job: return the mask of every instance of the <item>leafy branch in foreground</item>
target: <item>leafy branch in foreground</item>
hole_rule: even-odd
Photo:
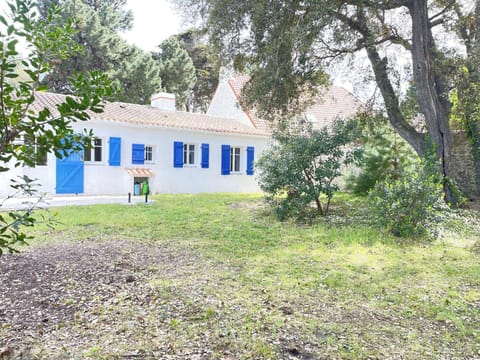
[[[49,227],[53,227],[56,222],[49,211],[41,207],[44,199],[43,193],[39,196],[37,188],[39,184],[27,176],[23,176],[16,179],[11,179],[13,192],[0,201],[0,208],[4,207],[8,200],[14,199],[18,196],[28,196],[29,198],[23,200],[19,206],[22,209],[18,211],[13,210],[9,211],[0,212],[0,257],[3,253],[4,249],[12,253],[18,251],[15,246],[20,245],[26,245],[28,240],[32,238],[25,233],[22,228],[34,226],[40,222],[45,224]],[[39,215],[39,210],[43,210]]]
[[[113,93],[113,89],[105,75],[99,73],[79,74],[71,80],[77,96],[67,96],[64,102],[56,105],[55,109],[34,109],[36,92],[45,90],[39,84],[41,80],[51,69],[53,64],[66,59],[69,55],[78,51],[79,47],[74,41],[74,31],[71,20],[63,24],[55,20],[59,14],[58,9],[52,8],[46,19],[39,20],[34,9],[34,0],[17,0],[7,3],[10,13],[8,17],[0,16],[0,172],[5,172],[15,167],[33,166],[49,152],[53,152],[60,158],[70,151],[87,145],[91,134],[85,132],[81,134],[75,133],[72,126],[74,122],[88,120],[91,112],[95,113],[103,111],[103,99]],[[0,232],[2,241],[0,247],[13,251],[15,244],[24,242],[27,237],[22,231],[22,226],[33,226],[37,220],[32,216],[35,206],[22,213],[12,212],[0,217]],[[24,176],[21,184],[17,182],[11,187],[26,195],[33,196],[35,192],[32,186],[32,180]],[[18,50],[20,44],[25,47],[25,58]],[[26,75],[20,77],[18,71],[19,66]],[[28,146],[33,139],[35,146]]]

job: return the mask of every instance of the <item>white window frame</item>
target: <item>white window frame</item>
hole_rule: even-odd
[[[145,144],[144,149],[144,162],[147,163],[154,163],[155,161],[155,146]],[[147,158],[147,155],[150,154],[150,159]],[[150,149],[150,151],[147,150]]]
[[[243,160],[242,153],[243,147],[239,146],[231,146],[230,149],[230,173],[234,174],[238,174],[242,173],[242,168]],[[237,151],[238,149],[238,153],[234,153]],[[238,170],[235,169],[237,166]]]
[[[103,164],[105,161],[105,146],[106,142],[104,138],[100,137],[96,137],[92,138],[92,147],[84,150],[84,162],[87,164]],[[96,139],[101,141],[100,149],[100,153],[101,159],[99,160],[95,160],[96,148],[99,148],[95,144]],[[87,152],[90,152],[90,159],[86,161],[86,156],[85,156]]]
[[[197,166],[198,162],[198,148],[199,148],[198,144],[194,143],[189,143],[185,142],[183,145],[183,163],[184,167],[193,167]],[[190,162],[190,154],[192,154],[192,151],[193,152],[193,162]],[[191,150],[192,145],[193,147],[193,151]]]

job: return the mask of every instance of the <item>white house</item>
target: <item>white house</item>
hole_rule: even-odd
[[[257,116],[256,111],[249,111],[241,108],[240,103],[240,97],[242,89],[249,79],[249,76],[236,74],[232,76],[226,76],[221,80],[208,109],[207,114],[213,116],[229,117],[247,126],[251,126],[259,130],[267,133],[271,133],[271,123]],[[348,91],[342,87],[336,86],[331,86],[323,89],[313,100],[312,104],[305,109],[302,115],[307,120],[311,122],[314,129],[319,129],[332,124],[336,118],[347,119],[353,116],[366,105]],[[335,183],[341,187],[345,185],[345,178],[341,177],[335,180]],[[359,171],[355,166],[350,166],[344,169],[344,173]]]
[[[43,163],[33,167],[18,168],[0,175],[1,195],[5,196],[10,191],[7,185],[12,176],[23,175],[39,179],[43,191],[50,194],[77,194],[100,195],[137,193],[142,192],[143,184],[148,183],[150,193],[250,192],[260,191],[255,176],[254,162],[267,144],[268,136],[265,132],[231,119],[205,115],[174,111],[174,98],[166,94],[152,99],[152,106],[139,105],[119,102],[107,103],[103,113],[91,115],[91,121],[74,123],[74,130],[92,129],[95,136],[92,149],[74,153],[64,159],[58,159],[50,153]],[[52,93],[37,93],[33,109],[40,110],[46,107],[54,111],[55,105],[63,101],[66,96]]]
[[[257,117],[254,112],[245,111],[238,106],[240,91],[249,77],[238,75],[221,81],[206,115],[175,111],[175,98],[170,94],[161,93],[153,97],[151,106],[116,102],[106,104],[102,114],[92,113],[90,121],[74,123],[75,131],[92,130],[95,136],[92,149],[74,153],[64,159],[58,159],[50,153],[43,162],[33,167],[16,168],[0,174],[0,196],[4,197],[10,192],[9,183],[11,178],[24,175],[38,179],[42,190],[49,194],[125,195],[129,193],[138,194],[144,192],[146,183],[150,193],[252,192],[260,191],[255,175],[254,163],[268,144],[271,131],[269,123]],[[318,100],[315,105],[308,107],[304,115],[319,127],[327,124],[337,117],[347,117],[353,115],[362,104],[351,94],[342,88],[332,86]],[[55,114],[56,105],[64,101],[65,95],[49,93],[37,93],[33,109],[39,111],[47,107]]]

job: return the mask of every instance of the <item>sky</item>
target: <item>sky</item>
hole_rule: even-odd
[[[170,36],[181,31],[180,17],[175,12],[172,6],[168,0],[128,0],[126,8],[133,11],[134,15],[134,25],[132,30],[121,35],[130,43],[134,44],[146,51],[152,51],[164,40]]]
[[[133,11],[134,15],[134,25],[132,30],[120,35],[130,43],[136,45],[146,51],[152,51],[164,40],[170,36],[181,31],[180,17],[175,12],[171,3],[167,0],[128,0],[126,8]],[[0,14],[5,15],[7,12],[6,0],[0,0]]]

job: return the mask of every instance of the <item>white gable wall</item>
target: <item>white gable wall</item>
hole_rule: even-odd
[[[170,129],[154,127],[144,127],[105,121],[91,120],[86,123],[75,124],[79,131],[86,127],[93,130],[95,136],[102,139],[102,163],[84,163],[84,194],[91,195],[127,194],[133,191],[133,176],[128,173],[126,168],[146,168],[152,170],[156,176],[149,179],[150,193],[191,193],[214,192],[256,192],[260,191],[255,175],[246,175],[246,146],[254,146],[255,162],[267,145],[267,138],[263,137],[234,134],[202,132],[183,129]],[[48,166],[40,166],[33,168],[24,168],[23,173],[29,176],[38,178],[43,186],[41,190],[51,194],[55,194],[56,170],[56,157],[52,154],[48,155]],[[241,170],[240,174],[221,175],[221,145],[241,146]],[[174,141],[196,144],[196,162],[195,166],[186,165],[182,168],[175,168],[173,164]],[[149,164],[132,164],[132,144],[139,144],[150,145],[154,147],[153,163]],[[110,137],[121,137],[121,166],[110,166],[108,162],[109,156],[109,146],[108,142]],[[209,145],[209,168],[201,168],[201,155],[200,146],[205,143]],[[0,175],[3,180],[11,176],[11,171]]]
[[[227,81],[220,82],[208,109],[206,115],[222,117],[233,119],[238,121],[246,125],[254,127],[250,119],[246,113],[240,108],[238,104],[238,100],[233,90]]]

